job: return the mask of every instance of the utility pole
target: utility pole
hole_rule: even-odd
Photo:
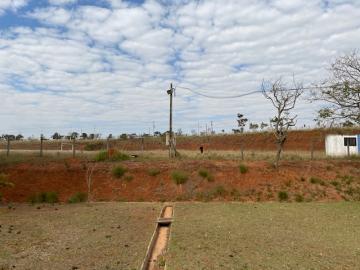
[[[75,147],[75,142],[76,138],[77,137],[73,136],[72,141],[72,155],[74,159],[75,157],[75,150],[76,152]]]
[[[174,89],[171,82],[170,87],[170,88],[171,89],[167,90],[167,93],[170,97],[170,107],[169,124],[169,157],[172,158],[176,156],[176,152],[173,139],[173,133],[172,128],[173,130],[172,123],[172,117],[173,103],[173,99]]]

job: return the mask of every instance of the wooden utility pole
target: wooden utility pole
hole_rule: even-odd
[[[171,82],[170,87],[170,88],[168,91],[167,89],[167,93],[170,97],[170,107],[169,124],[169,157],[172,158],[176,156],[176,152],[173,139],[172,115],[173,105],[173,99],[174,89]]]
[[[43,142],[44,138],[43,134],[41,134],[40,139],[40,157],[44,156],[43,155]]]

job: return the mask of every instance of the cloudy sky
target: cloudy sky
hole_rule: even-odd
[[[328,65],[336,57],[359,47],[360,35],[360,0],[245,0],[172,1],[78,0],[0,0],[0,133],[50,134],[56,131],[67,134],[70,130],[119,134],[125,132],[152,132],[154,123],[155,130],[166,131],[168,121],[168,98],[166,91],[171,81],[177,88],[174,103],[175,114],[174,121],[175,129],[181,128],[187,132],[198,129],[198,122],[203,130],[212,120],[215,131],[236,129],[236,113],[241,112],[253,122],[268,121],[273,113],[272,108],[260,93],[242,98],[214,99],[202,97],[180,87],[187,87],[208,95],[217,96],[232,96],[259,89],[262,79],[273,79],[281,76],[286,80],[295,74],[296,79],[306,85],[326,79]],[[320,105],[302,100],[297,108],[299,126],[313,124],[314,113]]]

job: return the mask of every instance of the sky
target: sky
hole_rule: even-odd
[[[50,135],[56,132],[66,134],[72,131],[107,134],[162,132],[168,130],[169,106],[169,96],[165,93],[171,83],[177,88],[174,100],[174,130],[181,129],[186,132],[202,130],[213,123],[213,129],[218,132],[224,129],[229,132],[237,127],[236,114],[242,112],[252,123],[268,122],[275,112],[270,103],[260,93],[240,98],[212,99],[197,95],[181,87],[186,87],[207,95],[218,96],[234,96],[260,89],[262,80],[274,80],[281,77],[290,86],[293,77],[306,86],[323,81],[329,76],[329,64],[337,57],[359,48],[360,34],[360,0],[214,0],[200,1],[178,0],[135,0],[0,0],[0,134]],[[311,103],[304,96],[298,104],[294,113],[298,115],[298,127],[313,126],[316,112],[323,104]]]

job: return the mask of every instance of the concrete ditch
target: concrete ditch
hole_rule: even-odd
[[[165,205],[162,209],[156,223],[156,227],[151,239],[147,252],[146,256],[142,265],[141,270],[151,270],[164,269],[166,266],[166,262],[164,256],[166,253],[167,248],[170,234],[170,229],[173,217],[173,206],[169,205]]]

